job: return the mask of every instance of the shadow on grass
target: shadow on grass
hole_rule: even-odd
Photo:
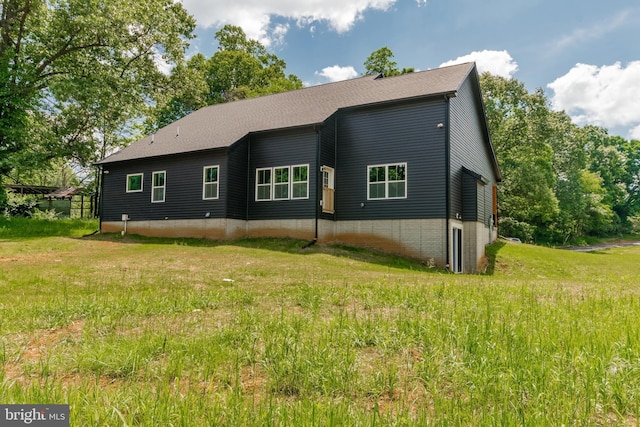
[[[483,274],[490,275],[495,274],[496,262],[498,253],[507,243],[503,240],[499,240],[494,243],[486,247],[486,254],[488,258],[488,264],[486,269]]]
[[[299,255],[325,254],[331,256],[348,258],[354,260],[388,267],[413,271],[420,271],[443,274],[450,274],[447,270],[435,267],[422,260],[402,256],[366,248],[355,247],[338,244],[325,244],[313,243],[306,240],[287,238],[245,238],[227,241],[192,238],[177,238],[149,237],[133,234],[122,235],[115,233],[108,233],[81,237],[85,239],[139,244],[144,243],[164,245],[172,245],[196,247],[217,247],[230,246],[271,251],[275,251]]]

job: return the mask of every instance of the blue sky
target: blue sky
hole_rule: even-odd
[[[423,70],[457,62],[476,61],[480,70],[518,79],[531,91],[539,87],[545,90],[554,108],[567,111],[578,125],[594,124],[608,128],[611,134],[640,140],[640,45],[637,41],[640,34],[640,4],[635,0],[483,0],[183,0],[184,5],[198,21],[197,39],[193,41],[190,53],[201,52],[210,57],[217,48],[213,34],[224,24],[240,25],[251,38],[259,40],[287,63],[287,72],[296,74],[307,86],[359,76],[364,70],[363,63],[370,53],[384,46],[391,48],[399,67],[412,67]]]

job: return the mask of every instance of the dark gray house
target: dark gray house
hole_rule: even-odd
[[[251,236],[291,237],[372,247],[428,260],[457,272],[476,272],[484,259],[484,246],[496,239],[496,185],[501,179],[487,127],[475,63],[469,63],[393,77],[370,76],[203,108],[98,162],[102,170],[101,231],[110,232],[126,231],[143,235],[229,239]]]

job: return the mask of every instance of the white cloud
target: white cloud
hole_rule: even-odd
[[[475,51],[468,54],[446,62],[440,65],[440,67],[475,61],[478,68],[478,73],[488,72],[495,75],[507,78],[511,78],[518,70],[518,65],[506,50],[501,51],[487,50]]]
[[[552,108],[556,110],[564,110],[577,124],[593,124],[606,127],[625,126],[634,126],[630,133],[633,138],[640,136],[640,69],[640,61],[629,62],[626,68],[618,62],[612,65],[598,67],[594,65],[582,64],[576,64],[568,73],[547,85],[554,93],[551,99]]]
[[[629,133],[629,138],[631,139],[640,140],[640,125],[638,125],[630,130]]]
[[[249,38],[257,40],[268,46],[272,43],[274,29],[271,25],[271,16],[277,16],[294,20],[301,26],[308,26],[313,30],[313,23],[326,21],[332,29],[340,33],[350,30],[356,21],[362,19],[363,14],[367,9],[386,10],[398,0],[248,0],[184,0],[184,6],[196,19],[199,25],[203,27],[219,26],[229,24],[241,26]]]
[[[332,66],[323,68],[321,72],[314,73],[327,79],[332,82],[347,80],[358,76],[357,72],[353,66],[349,66],[343,67],[336,65]]]

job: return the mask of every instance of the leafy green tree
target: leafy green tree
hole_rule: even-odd
[[[107,138],[96,138],[96,131],[112,134],[131,130],[131,119],[138,116],[162,79],[157,63],[161,59],[170,63],[180,63],[196,23],[180,3],[169,0],[142,0],[134,2],[119,0],[2,0],[0,6],[0,175],[5,174],[17,164],[25,162],[37,166],[55,158],[73,158],[85,164],[96,158],[99,147]]]
[[[286,61],[269,52],[259,41],[248,39],[241,27],[226,25],[216,33],[219,48],[210,59],[198,53],[185,64],[175,67],[167,81],[165,90],[158,93],[156,109],[148,125],[151,131],[169,124],[193,111],[208,105],[293,90],[302,87],[302,81],[294,74],[285,75]]]
[[[626,160],[626,170],[625,183],[627,190],[627,195],[624,206],[624,212],[628,221],[633,219],[636,223],[640,221],[640,140],[630,140],[628,141],[623,141],[622,145],[619,149],[624,153]]]
[[[410,73],[414,72],[414,68],[403,68],[402,70],[398,69],[396,62],[391,59],[395,56],[389,48],[385,46],[371,53],[364,63],[365,69],[366,70],[362,75],[376,75],[381,74],[387,77]]]
[[[529,93],[521,82],[492,75],[488,73],[482,73],[481,80],[488,124],[498,160],[501,166],[504,181],[499,188],[499,216],[507,221],[501,221],[504,233],[516,235],[524,227],[518,226],[511,230],[504,226],[510,224],[525,224],[531,226],[537,232],[549,226],[559,212],[558,200],[554,192],[557,177],[553,167],[554,150],[550,143],[552,132],[551,115],[542,89]]]

